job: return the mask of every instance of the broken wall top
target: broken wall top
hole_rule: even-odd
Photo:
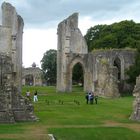
[[[2,25],[0,27],[0,52],[7,53],[11,54],[12,51],[16,49],[17,45],[16,47],[16,42],[20,41],[16,38],[20,38],[19,37],[22,32],[24,24],[22,17],[17,14],[16,10],[11,4],[4,2],[1,7],[2,11]]]
[[[66,23],[69,27],[70,25],[70,28],[78,28],[78,13],[75,13],[71,15],[66,19],[65,19],[61,22],[58,24],[58,29],[60,27],[61,29],[63,25],[64,26]]]
[[[1,7],[2,9],[2,26],[6,26],[12,28],[16,28],[13,26],[17,26],[16,25],[19,21],[23,24],[24,24],[23,19],[22,20],[21,16],[18,15],[16,11],[15,7],[14,7],[9,3],[4,2]]]
[[[88,50],[88,48],[85,40],[79,28],[78,27],[78,13],[75,13],[73,14],[66,19],[59,23],[58,28],[58,50],[64,51],[66,53],[74,53],[87,54]]]
[[[21,83],[22,65],[22,43],[23,29],[24,23],[22,18],[17,14],[16,10],[11,4],[4,2],[1,7],[2,9],[2,24],[0,27],[0,53],[2,53],[6,55],[8,54],[12,61],[12,72],[16,73],[14,78],[15,80],[14,82],[17,87],[21,89]]]

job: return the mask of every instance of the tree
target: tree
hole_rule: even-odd
[[[123,48],[127,47],[132,48],[137,48],[140,44],[140,39],[139,41],[140,35],[140,24],[136,23],[135,22],[131,20],[129,21],[125,20],[118,23],[114,23],[110,25],[97,25],[88,29],[87,34],[86,32],[85,39],[86,41],[88,46],[88,50],[91,52],[93,49],[116,48]]]
[[[41,61],[41,67],[43,71],[45,76],[44,78],[46,79],[47,83],[50,83],[48,84],[52,85],[56,84],[56,66],[57,68],[56,64],[57,66],[56,61],[57,51],[52,49],[49,50],[45,52],[47,53],[44,53],[44,55]]]
[[[88,46],[88,50],[91,51],[93,50],[93,45],[94,47],[94,48],[99,48],[97,46],[99,45],[96,45],[94,46],[94,40],[98,41],[100,38],[100,33],[101,33],[103,29],[106,25],[95,25],[97,26],[92,27],[89,29],[88,30],[85,36],[84,36]]]

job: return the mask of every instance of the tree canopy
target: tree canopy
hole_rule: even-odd
[[[133,48],[137,48],[140,44],[140,39],[139,41],[140,35],[140,24],[135,22],[131,20],[130,21],[126,20],[118,23],[114,23],[110,25],[97,25],[93,27],[89,28],[85,36],[86,41],[88,46],[88,50],[91,51],[94,49],[109,48],[127,48],[125,47]]]
[[[45,76],[44,78],[46,79],[47,83],[52,85],[56,83],[56,66],[57,68],[56,64],[57,66],[56,61],[57,51],[52,49],[49,50],[45,52],[47,53],[44,53],[44,55],[41,61],[41,67],[43,71]]]

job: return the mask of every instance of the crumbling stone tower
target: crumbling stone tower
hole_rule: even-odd
[[[72,66],[73,64],[68,66],[71,60],[71,55],[76,54],[77,56],[77,60],[73,63],[77,63],[78,61],[83,64],[83,60],[81,59],[83,54],[87,54],[87,46],[85,41],[78,27],[78,13],[75,13],[63,21],[58,25],[58,32],[57,30],[58,38],[58,46],[57,51],[58,49],[57,56],[57,90],[60,91],[71,91],[72,79],[71,81],[72,71],[71,73]]]
[[[2,19],[1,34],[2,38],[1,39],[1,45],[0,52],[7,53],[11,56],[13,67],[13,73],[15,73],[14,78],[14,83],[17,88],[18,86],[19,93],[21,90],[21,85],[22,67],[22,41],[23,29],[24,23],[22,18],[20,17],[22,16],[17,15],[16,10],[13,6],[8,3],[5,3],[5,1],[2,5]]]
[[[31,121],[36,120],[36,118],[33,114],[33,107],[31,103],[20,95],[21,91],[22,77],[22,39],[23,29],[24,23],[22,18],[18,15],[17,14],[15,9],[11,4],[3,2],[2,7],[2,26],[0,26],[0,122],[5,122],[26,121]]]

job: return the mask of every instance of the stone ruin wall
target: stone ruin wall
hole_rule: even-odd
[[[34,117],[33,111],[33,107],[31,103],[28,100],[21,96],[22,68],[22,44],[23,24],[24,26],[23,20],[16,12],[15,8],[10,4],[4,2],[2,5],[2,24],[0,27],[0,122],[5,123],[12,123],[18,121],[34,121],[37,119],[35,115]]]
[[[60,64],[58,65],[57,66],[57,89],[60,91],[69,91],[71,90],[69,86],[65,86],[68,85],[67,83],[71,84],[66,74],[68,70],[67,66],[69,62],[69,55],[73,53],[82,54],[87,54],[87,46],[85,41],[78,27],[78,13],[75,13],[68,18],[61,22],[58,26],[57,32],[58,36],[57,60],[57,64]]]
[[[75,64],[79,62],[82,66],[84,73],[84,91],[90,91],[88,90],[96,91],[98,95],[114,97],[121,95],[119,93],[118,86],[119,86],[117,78],[117,70],[114,66],[114,62],[116,61],[120,61],[120,81],[121,85],[120,89],[124,91],[129,90],[131,89],[130,85],[126,84],[125,79],[127,79],[127,76],[125,75],[125,71],[128,67],[134,63],[134,61],[135,51],[131,50],[104,50],[100,51],[100,50],[89,53],[88,52],[86,43],[78,27],[78,14],[73,14],[58,25],[58,36],[57,67],[57,91],[66,92],[64,91],[68,92],[72,91],[72,70]],[[107,64],[101,64],[102,60],[106,60]],[[107,81],[111,83],[108,85]],[[105,89],[105,91],[102,90]]]
[[[127,50],[123,49],[117,50],[119,49],[112,49],[114,50],[109,50],[101,51],[99,50],[92,53],[93,58],[90,63],[93,64],[93,74],[94,88],[99,92],[97,93],[103,95],[107,96],[112,94],[110,93],[114,93],[113,97],[114,96],[118,96],[112,91],[116,91],[116,93],[128,91],[132,90],[133,87],[132,87],[126,83],[127,75],[125,74],[125,70],[129,68],[129,66],[133,65],[134,61],[135,54],[135,50]],[[116,60],[118,60],[120,61],[118,65],[120,66],[120,70],[119,71],[118,67],[114,66],[114,64]],[[118,73],[120,73],[120,80],[118,77]],[[93,60],[95,61],[92,61]]]
[[[140,121],[140,74],[136,79],[136,83],[135,87],[133,91],[133,95],[135,98],[135,100],[133,102],[133,110],[131,115],[130,118],[132,120]]]
[[[23,29],[24,23],[22,18],[16,12],[16,10],[11,4],[7,3],[4,2],[2,5],[2,26],[0,26],[0,51],[1,53],[5,53],[9,55],[12,59],[13,67],[13,72],[15,72],[15,78],[14,76],[15,82],[15,86],[18,87],[18,91],[21,92],[21,85],[22,67],[22,41]]]
[[[43,81],[42,77],[43,73],[41,69],[38,67],[29,67],[27,68],[23,68],[22,71],[22,85],[27,85],[38,86],[42,86],[43,85]],[[27,81],[27,77],[28,79],[31,75],[33,79],[30,81]],[[30,83],[31,82],[31,85]]]

